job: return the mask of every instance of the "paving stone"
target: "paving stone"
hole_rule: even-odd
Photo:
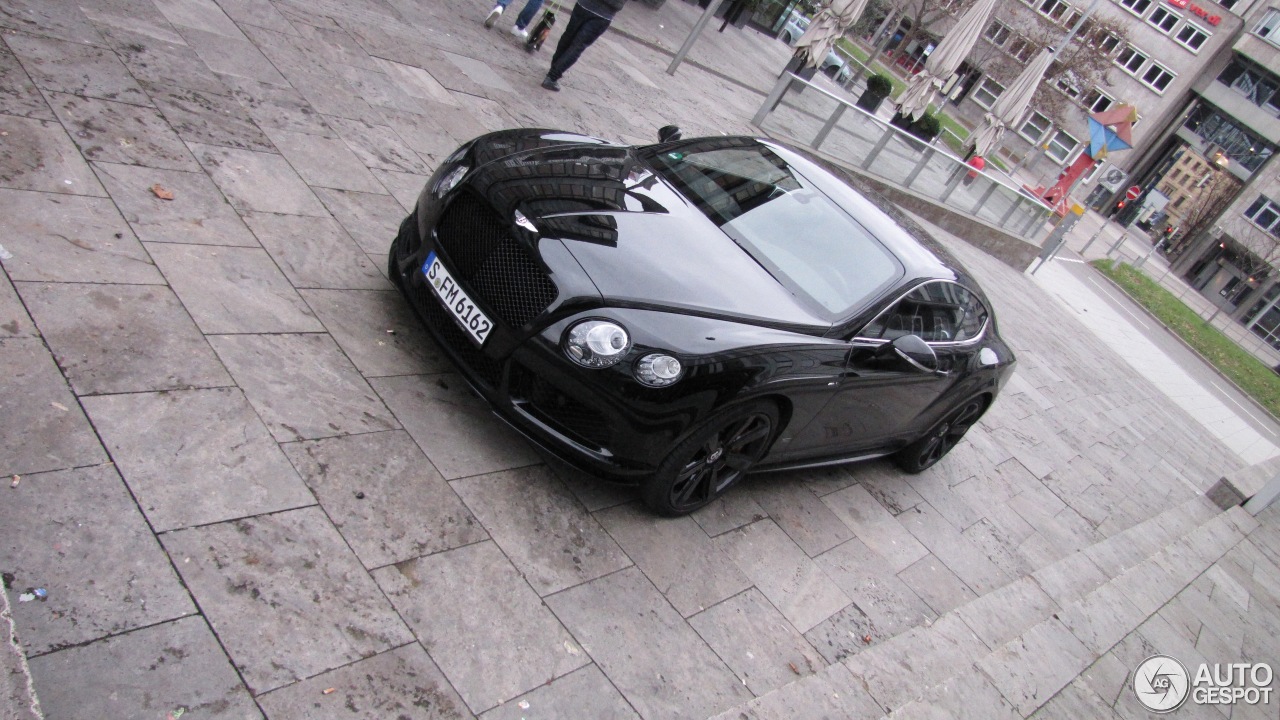
[[[104,192],[81,155],[64,130],[56,121],[0,115],[0,171],[0,187],[65,194],[105,196]]]
[[[943,563],[931,553],[898,574],[898,578],[937,614],[945,613],[974,599],[976,595]]]
[[[630,559],[634,561],[682,616],[688,617],[716,604],[750,587],[752,583],[691,518],[661,518],[634,504],[597,512],[595,517]]]
[[[318,507],[295,510],[163,534],[161,540],[252,693],[262,693],[410,642],[413,637]]]
[[[936,613],[905,583],[888,568],[883,558],[869,548],[860,539],[854,538],[814,559],[817,564],[871,621],[873,639],[878,642],[898,634],[923,622],[927,623],[936,618]],[[932,556],[926,556],[921,562],[928,560]],[[859,641],[865,633],[858,633]]]
[[[1109,704],[1108,704],[1077,679],[1067,686],[1031,716],[1031,720],[1076,720],[1080,718],[1095,718],[1099,720],[1112,720],[1117,717]]]
[[[1035,571],[1032,576],[1039,585],[1054,601],[1063,606],[1072,601],[1076,600],[1104,584],[1108,579],[1083,552],[1076,552],[1054,563]]]
[[[520,697],[510,700],[486,712],[481,716],[482,720],[525,720],[528,716],[553,718],[578,716],[601,720],[639,720],[639,717],[604,675],[596,665],[592,664],[561,677]]]
[[[285,86],[289,83],[254,44],[245,39],[235,39],[193,28],[182,28],[182,35],[210,69],[217,73],[275,85]]]
[[[544,596],[629,566],[631,562],[614,541],[545,466],[536,466],[452,481],[453,487],[536,592]]]
[[[202,617],[187,617],[31,659],[30,663],[43,711],[47,717],[94,717],[105,718],[148,717],[161,718],[180,709],[194,717],[239,720],[263,717]]]
[[[862,486],[856,485],[823,497],[823,501],[854,531],[855,535],[886,560],[893,573],[901,571],[928,554],[928,550]]]
[[[354,192],[324,188],[314,188],[315,192],[334,217],[365,252],[377,256],[386,256],[392,240],[397,235],[400,222],[405,218],[405,212],[398,201],[391,195]]]
[[[401,294],[393,290],[317,290],[301,290],[300,294],[362,374],[368,377],[447,372],[452,366],[433,341],[422,333],[420,323]]]
[[[636,568],[629,568],[549,597],[546,602],[637,712],[644,718],[707,717],[750,699],[752,695]]]
[[[37,337],[0,338],[0,366],[5,369],[0,375],[0,477],[103,463],[107,458],[75,398],[72,394],[41,339]]]
[[[536,595],[493,542],[482,542],[376,570],[373,576],[473,713],[481,712],[542,685],[591,661]]]
[[[303,96],[291,88],[264,83],[249,79],[224,76],[223,80],[232,90],[233,95],[253,118],[257,126],[264,131],[281,130],[326,135],[333,133],[324,120]]]
[[[84,398],[84,403],[104,441],[152,526],[160,531],[203,524],[314,504],[315,500],[280,451],[238,388],[155,393],[141,393]]]
[[[391,289],[391,285],[346,233],[333,219],[262,213],[250,213],[245,215],[245,221],[291,283],[298,288],[362,289],[376,290]]]
[[[1060,610],[1059,606],[1043,591],[1033,579],[1024,577],[978,598],[955,611],[989,647],[995,647],[1009,641]]]
[[[232,39],[245,39],[243,35],[234,23],[216,3],[199,0],[154,0],[155,6],[169,22],[181,29],[200,29],[213,34]]]
[[[949,613],[930,626],[918,627],[848,658],[845,663],[857,682],[868,691],[884,711],[889,712],[917,698],[923,690],[920,678],[942,680],[962,672],[987,651],[987,647],[958,616]]]
[[[854,476],[865,489],[893,515],[897,516],[920,503],[923,499],[907,480],[908,476],[889,463],[881,461],[874,463],[862,463],[851,469]]]
[[[729,531],[766,518],[767,514],[750,493],[741,491],[726,493],[691,515],[708,536],[714,537]],[[739,486],[739,490],[757,482],[767,482],[767,478],[763,479],[748,477]]]
[[[1052,618],[1036,625],[1023,634],[993,651],[991,655],[978,661],[978,665],[992,680],[1004,695],[1024,717],[1031,714],[1071,681],[1095,659],[1092,653],[1074,637],[1060,621]]]
[[[81,11],[94,21],[108,43],[136,80],[144,86],[160,84],[219,94],[226,94],[229,89],[167,22],[151,24],[134,14],[127,16],[105,13],[93,8],[81,7]]]
[[[285,334],[281,335],[222,335],[208,338],[215,350],[277,440],[283,442],[400,428],[399,424],[329,336],[320,334]],[[280,383],[280,377],[290,378],[289,384]]]
[[[1104,654],[1145,619],[1145,615],[1129,602],[1114,584],[1109,583],[1064,607],[1058,616],[1066,627],[1096,656]]]
[[[369,382],[445,478],[452,479],[533,465],[538,462],[538,456],[527,442],[493,415],[487,403],[472,395],[463,379],[455,374],[442,374],[373,378]]]
[[[0,114],[19,116],[48,120],[55,119],[45,100],[17,59],[5,46],[0,45]]]
[[[331,139],[316,135],[283,131],[271,131],[273,141],[307,184],[322,187],[370,193],[382,192],[383,188],[345,143],[339,139]]]
[[[22,297],[39,324],[40,330],[73,388],[79,395],[226,386],[233,383],[171,289],[161,286],[50,283],[20,283]]]
[[[730,557],[763,594],[803,633],[848,605],[850,600],[795,543],[790,540],[772,521],[764,520],[716,538],[716,545]]]
[[[852,603],[817,624],[803,635],[806,639],[828,663],[837,663],[888,637],[877,631],[870,618],[859,607],[856,603]]]
[[[422,647],[415,642],[356,662],[259,696],[258,702],[273,720],[324,718],[358,718],[364,720],[379,720],[390,717],[430,720],[450,720],[473,717],[466,706]]]
[[[86,160],[136,165],[152,168],[188,171],[196,171],[200,168],[186,146],[158,111],[153,108],[58,93],[49,93],[50,104]]]
[[[22,63],[35,85],[45,90],[142,105],[150,105],[149,99],[117,57],[111,51],[101,47],[60,40],[12,34],[5,36],[5,42]]]
[[[1072,683],[1095,694],[1109,706],[1113,706],[1129,679],[1131,669],[1115,656],[1114,650],[1104,655],[1083,671],[1077,679]]]
[[[487,533],[409,437],[402,431],[389,431],[283,445],[284,451],[321,503],[330,519],[367,568],[378,567],[488,539]]]
[[[831,665],[817,674],[808,676],[739,707],[716,716],[712,720],[790,720],[796,718],[810,718],[816,720],[836,720],[846,718],[874,718],[881,714],[873,699],[862,690],[853,686],[853,679],[842,665]]]
[[[187,142],[265,152],[274,152],[276,148],[271,141],[255,123],[251,115],[237,102],[228,97],[230,91],[224,87],[218,92],[203,91],[187,87],[150,83],[146,83],[145,88],[176,134]]]
[[[606,482],[591,474],[571,466],[542,449],[534,447],[535,451],[547,466],[552,471],[587,510],[592,513],[634,501],[636,497],[636,488]]]
[[[330,117],[340,117],[359,120],[375,124],[383,123],[383,113],[373,108],[355,93],[335,83],[332,76],[321,72],[311,72],[293,71],[289,73],[289,83],[303,98],[313,110],[322,115],[327,123]]]
[[[780,527],[811,557],[818,555],[853,537],[852,531],[814,494],[801,482],[784,481],[774,475],[753,484],[749,490],[761,506]]]
[[[381,170],[375,168],[370,170],[374,175],[399,203],[405,212],[412,211],[416,206],[416,201],[429,180],[429,176],[416,174]],[[340,214],[335,210],[334,215],[342,222]],[[428,163],[433,171],[435,163]]]
[[[826,662],[774,607],[754,587],[688,619],[691,625],[738,677],[744,681],[753,694],[758,696],[820,670],[826,666]]]
[[[363,165],[368,168],[401,173],[412,173],[420,175],[429,175],[431,171],[429,166],[420,155],[406,145],[391,127],[384,125],[375,125],[368,122],[338,117],[330,117],[325,120],[338,134]]]
[[[24,475],[19,488],[6,488],[5,502],[0,505],[0,524],[7,528],[19,528],[28,517],[42,520],[40,532],[9,532],[0,544],[0,565],[13,574],[12,598],[29,587],[44,587],[48,598],[39,602],[13,603],[12,614],[27,654],[36,655],[194,613],[195,609],[115,470],[110,464],[69,470]]]
[[[922,503],[896,520],[930,553],[937,557],[971,589],[978,595],[983,595],[1010,582],[1016,575],[1006,571],[994,563],[984,547],[970,540],[968,534],[983,526],[982,522],[976,523],[963,533],[959,532],[927,503]]]
[[[241,213],[250,211],[325,217],[327,213],[306,184],[281,155],[192,143],[188,146],[234,208]]]
[[[74,282],[113,282],[135,284],[163,284],[163,279],[148,255],[110,201],[101,198],[69,196],[8,190],[0,190],[0,204],[7,209],[0,217],[0,234],[4,239],[3,244],[13,257],[3,262],[11,280]]]
[[[35,326],[12,284],[4,273],[0,273],[0,339],[38,336]]]
[[[384,73],[378,70],[341,64],[337,64],[336,68],[346,83],[359,96],[371,105],[375,107],[414,113],[425,115],[429,113],[429,105],[406,93]]]
[[[149,243],[147,249],[198,326],[206,334],[231,333],[316,332],[324,329],[266,252],[260,248],[226,247]]]
[[[777,473],[779,478],[789,479],[793,477],[802,478],[808,488],[816,495],[820,497],[856,484],[858,480],[849,471],[862,466],[862,463],[845,466],[828,466],[797,471]]]
[[[271,3],[264,0],[224,0],[218,4],[224,12],[236,23],[264,28],[287,34],[296,34],[297,30],[276,9]]]
[[[156,242],[257,247],[258,243],[216,187],[202,171],[193,173],[159,170],[126,165],[96,163],[94,167],[110,195],[137,236],[144,242]],[[149,188],[156,183],[173,193],[174,200],[162,200]]]
[[[931,718],[946,718],[950,720],[1019,720],[1023,718],[1000,693],[988,677],[973,665],[958,674],[930,687],[919,700],[909,703],[891,714],[890,720],[907,720]]]

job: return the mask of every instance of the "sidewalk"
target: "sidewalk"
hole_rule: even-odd
[[[693,517],[660,521],[639,508],[634,496],[549,464],[472,397],[384,276],[386,246],[436,164],[465,139],[503,127],[561,127],[624,142],[652,142],[660,126],[678,123],[688,136],[743,132],[791,50],[753,31],[708,32],[673,78],[664,71],[699,10],[676,0],[655,11],[633,1],[552,93],[539,87],[551,53],[525,54],[503,24],[486,32],[482,0],[0,0],[0,386],[0,569],[15,576],[7,596],[43,709],[49,718],[684,718],[1143,717],[1125,680],[1149,650],[1223,663],[1280,658],[1280,516],[1217,512],[1201,492],[1245,461],[1026,276],[944,233],[942,237],[986,288],[1020,364],[1006,392],[943,464],[911,477],[884,463],[759,476]]]

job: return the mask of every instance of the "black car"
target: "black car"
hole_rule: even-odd
[[[620,146],[587,136],[550,130],[503,131],[479,137],[458,149],[439,166],[391,246],[388,270],[432,335],[497,414],[537,444],[578,468],[611,480],[637,484],[647,506],[662,514],[682,514],[706,505],[751,470],[811,467],[891,455],[908,472],[922,471],[944,456],[991,404],[1014,365],[1014,355],[999,337],[988,300],[956,261],[919,227],[835,168],[774,142],[742,136],[678,140],[673,128],[664,128],[665,141],[646,147]]]

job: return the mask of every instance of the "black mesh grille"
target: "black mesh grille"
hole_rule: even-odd
[[[522,327],[542,313],[555,299],[558,293],[556,286],[524,247],[511,238],[500,218],[481,200],[473,194],[464,192],[453,201],[439,222],[436,234],[450,270],[474,292],[474,300],[511,327]]]
[[[606,419],[602,414],[572,398],[532,371],[517,363],[512,365],[510,379],[509,393],[514,401],[524,400],[528,403],[527,410],[549,424],[585,445],[596,448],[607,448],[609,444],[609,433]]]
[[[458,326],[456,322],[443,307],[438,299],[424,284],[406,283],[413,305],[419,309],[425,322],[435,330],[448,348],[456,355],[460,362],[472,371],[479,380],[490,388],[496,388],[500,384],[502,368],[502,363],[486,355]]]

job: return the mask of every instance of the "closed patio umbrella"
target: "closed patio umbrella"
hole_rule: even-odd
[[[916,119],[925,113],[936,92],[953,75],[970,52],[987,25],[996,0],[978,0],[960,18],[956,25],[950,30],[928,57],[921,72],[910,78],[906,88],[897,100],[900,114]]]
[[[1025,112],[1036,90],[1053,59],[1053,51],[1049,48],[1044,48],[1040,53],[1004,91],[993,106],[990,112],[986,113],[982,123],[972,137],[974,154],[985,157],[998,145],[1006,129],[1018,121]]]
[[[803,57],[802,66],[810,65],[816,67],[823,61],[837,39],[857,20],[864,10],[867,0],[828,0],[815,15],[806,31],[796,43],[797,54]]]

